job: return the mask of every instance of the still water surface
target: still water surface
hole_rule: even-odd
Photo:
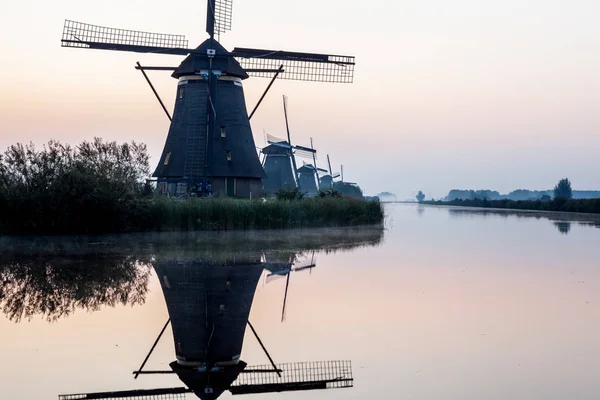
[[[596,399],[600,390],[600,334],[600,272],[598,267],[599,221],[587,216],[474,210],[389,204],[386,229],[317,230],[281,233],[275,232],[179,235],[151,235],[52,241],[2,241],[0,273],[0,399],[55,399],[62,394],[184,387],[176,374],[133,376],[168,319],[173,319],[143,369],[169,371],[173,362],[196,369],[207,356],[224,366],[237,356],[250,367],[260,365],[270,368],[268,358],[245,321],[249,319],[273,360],[282,369],[300,368],[295,377],[284,376],[290,382],[327,375],[321,367],[296,364],[309,361],[352,361],[352,388],[246,395],[250,399],[508,399]],[[217,395],[219,383],[216,377],[210,383]],[[334,374],[346,376],[347,363]],[[240,374],[238,381],[260,374]],[[231,398],[227,390],[219,398]]]

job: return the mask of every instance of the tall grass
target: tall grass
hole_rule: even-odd
[[[131,223],[131,225],[145,231],[208,230],[256,229],[275,229],[349,226],[381,223],[385,217],[380,202],[359,200],[348,198],[315,198],[289,201],[275,200],[266,201],[223,198],[175,200],[157,197],[144,201]]]

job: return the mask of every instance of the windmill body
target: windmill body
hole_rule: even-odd
[[[333,186],[333,177],[329,174],[328,174],[321,176],[319,179],[319,184],[320,188],[332,188]]]
[[[293,148],[287,141],[282,141],[269,144],[260,151],[265,155],[263,165],[266,177],[263,181],[263,188],[266,193],[271,194],[282,188],[287,189],[293,189],[297,187],[296,177],[296,173],[294,169],[293,156]]]
[[[314,196],[318,194],[319,187],[318,186],[318,176],[317,169],[311,164],[306,164],[298,169],[299,181],[299,185],[302,192],[309,196]]]
[[[206,191],[206,186],[210,182],[212,192],[241,197],[256,197],[260,195],[262,187],[261,180],[265,175],[257,154],[248,116],[242,83],[248,76],[239,63],[215,40],[208,39],[183,61],[171,75],[178,80],[174,112],[165,145],[157,167],[152,175],[157,178],[159,192],[175,195],[185,195],[189,190]],[[215,54],[210,58],[206,55],[209,50],[215,50]],[[215,129],[211,129],[211,125],[215,125]]]
[[[325,174],[320,176],[319,181],[320,188],[325,189],[325,188],[329,188],[329,189],[333,188],[334,180],[335,179],[339,177],[340,177],[340,173],[333,173],[332,170],[329,154],[327,154],[328,168],[329,169],[325,171]]]

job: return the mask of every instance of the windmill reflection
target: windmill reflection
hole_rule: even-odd
[[[260,255],[217,265],[194,261],[180,262],[173,260],[156,262],[154,266],[161,283],[171,322],[175,347],[176,360],[169,365],[185,385],[203,399],[214,399],[227,389],[247,365],[240,358],[245,331],[255,291],[263,270],[263,265]]]
[[[383,232],[380,228],[349,231],[307,231],[299,235],[285,237],[280,234],[268,244],[263,235],[258,243],[244,242],[237,237],[233,243],[230,236],[218,242],[194,241],[188,246],[155,246],[151,265],[154,269],[161,286],[169,315],[169,319],[158,335],[141,365],[134,373],[135,377],[147,377],[156,374],[175,374],[185,386],[179,387],[68,395],[59,395],[60,400],[80,399],[121,398],[155,399],[182,398],[189,392],[204,400],[216,399],[227,390],[235,395],[261,393],[353,387],[351,361],[300,362],[284,364],[277,363],[277,356],[268,352],[269,345],[260,339],[261,326],[252,326],[249,316],[256,289],[263,276],[268,284],[278,278],[286,280],[282,309],[282,321],[285,316],[288,289],[292,275],[297,272],[309,273],[316,265],[316,251],[344,251],[361,246],[371,246],[380,243]],[[151,358],[155,347],[162,340],[170,340],[164,335],[170,323],[173,332],[174,358],[168,370],[156,371],[145,370],[146,362]],[[250,366],[251,360],[240,360],[246,331],[249,327],[247,338],[258,341],[271,364]],[[278,240],[276,247],[271,244]]]
[[[291,271],[314,268],[314,254],[309,264],[300,264],[297,253],[249,253],[222,260],[165,260],[157,259],[153,264],[160,282],[167,306],[173,333],[176,360],[169,364],[171,371],[143,371],[144,365],[153,352],[153,347],[135,375],[174,372],[188,388],[175,388],[169,393],[176,394],[186,390],[205,400],[217,399],[226,389],[235,394],[244,394],[319,389],[338,387],[351,387],[353,383],[350,361],[335,361],[306,363],[276,364],[254,327],[248,319],[255,291],[265,268],[269,271],[267,277],[287,275],[287,284]],[[272,364],[250,367],[240,357],[247,325],[248,325]],[[149,396],[155,391],[139,391],[139,395]],[[124,396],[131,397],[132,392],[125,392]],[[117,393],[111,393],[111,398],[117,398]],[[160,389],[162,395],[169,389]]]
[[[267,255],[267,261],[273,258],[273,262],[267,262],[266,268],[269,272],[266,277],[266,284],[280,278],[286,278],[285,290],[283,300],[281,319],[282,323],[285,319],[285,314],[288,292],[290,281],[291,272],[310,271],[316,266],[315,261],[315,253],[313,250],[310,257],[302,257],[302,255],[294,253],[284,254],[275,253],[271,255]]]

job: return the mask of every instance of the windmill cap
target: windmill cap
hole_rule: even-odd
[[[315,169],[315,167],[311,164],[306,164],[299,168],[298,167],[298,172],[303,172],[314,173]]]
[[[206,70],[211,69],[216,70],[220,70],[227,75],[238,77],[242,79],[250,77],[233,56],[219,43],[215,40],[207,39],[182,61],[178,68],[173,72],[172,77],[177,78],[189,75],[194,75],[201,70]],[[208,51],[213,52],[214,49],[214,55],[209,57]]]
[[[289,154],[292,147],[286,142],[282,142],[278,143],[271,143],[263,148],[262,151],[265,154]]]

